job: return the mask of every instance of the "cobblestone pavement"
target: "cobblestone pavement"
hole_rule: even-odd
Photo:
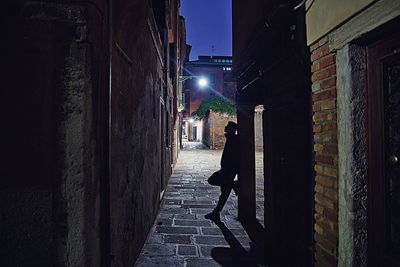
[[[200,266],[261,266],[260,253],[256,253],[255,245],[250,239],[237,218],[237,198],[232,191],[229,199],[221,213],[221,223],[217,224],[204,218],[205,214],[211,212],[216,205],[220,192],[219,187],[212,186],[207,183],[207,178],[215,171],[219,169],[222,150],[206,150],[200,145],[184,143],[184,149],[180,152],[178,161],[174,170],[163,198],[158,216],[139,258],[134,266],[185,266],[189,267]],[[257,153],[257,217],[263,225],[263,195],[262,160],[261,153]]]

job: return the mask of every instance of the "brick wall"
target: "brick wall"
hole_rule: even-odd
[[[337,132],[336,91],[336,77],[335,52],[329,52],[329,45],[328,38],[326,37],[321,39],[310,47],[311,53],[312,88],[313,116],[313,128],[315,160],[314,166],[315,174],[315,223],[314,228],[315,246],[316,250],[315,254],[316,266],[337,266],[338,236],[338,171]]]
[[[210,111],[207,117],[204,121],[203,130],[204,135],[203,137],[203,141],[209,148],[214,149],[223,149],[226,141],[224,133],[224,129],[229,121],[237,122],[236,116],[230,116],[226,114],[218,113]]]
[[[226,114],[216,113],[211,111],[203,120],[203,143],[208,147],[212,149],[223,149],[225,144],[225,140],[224,129],[226,125],[229,121],[237,122],[236,116],[229,116]],[[254,115],[255,131],[255,147],[256,151],[263,151],[263,146],[262,123],[262,109],[256,111]]]

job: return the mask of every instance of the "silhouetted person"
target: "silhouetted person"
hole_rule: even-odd
[[[205,218],[213,220],[221,220],[219,215],[223,208],[227,200],[232,189],[233,189],[237,195],[237,181],[234,181],[234,179],[239,170],[240,159],[239,156],[239,141],[238,137],[236,133],[237,129],[237,123],[229,121],[225,128],[225,133],[226,141],[223,152],[221,160],[221,169],[215,173],[210,177],[209,182],[214,185],[219,185],[221,188],[221,194],[217,205],[215,209],[210,213],[205,215]],[[214,178],[218,181],[215,183],[211,182],[210,179]]]

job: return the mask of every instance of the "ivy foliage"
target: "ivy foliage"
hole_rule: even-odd
[[[236,108],[233,102],[223,97],[215,95],[211,96],[210,96],[204,100],[202,102],[196,111],[191,114],[191,116],[195,119],[200,120],[204,118],[209,110],[216,112],[222,113],[226,113],[232,116],[236,115]]]

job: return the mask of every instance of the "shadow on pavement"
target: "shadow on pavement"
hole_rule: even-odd
[[[211,254],[214,260],[222,266],[255,266],[266,265],[265,257],[264,253],[265,243],[265,231],[261,224],[257,221],[249,222],[242,222],[243,226],[245,230],[248,234],[252,242],[250,244],[250,251],[246,251],[230,230],[226,226],[223,222],[216,220],[212,220],[221,230],[227,242],[230,246],[230,248],[224,247],[216,247],[212,249]]]

